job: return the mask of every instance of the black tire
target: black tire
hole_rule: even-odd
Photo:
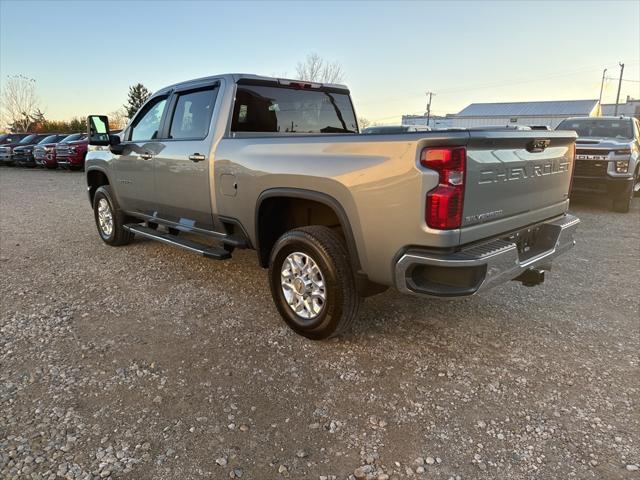
[[[271,252],[269,272],[269,280],[273,299],[280,314],[289,327],[302,336],[315,340],[327,339],[339,335],[351,327],[357,315],[362,299],[357,292],[348,252],[342,238],[336,232],[325,226],[309,226],[288,231],[277,240]],[[315,317],[309,319],[297,314],[289,304],[286,299],[281,280],[281,273],[287,257],[294,252],[303,253],[314,261],[323,276],[325,289],[325,298],[319,311]]]
[[[631,195],[629,198],[623,199],[618,199],[613,201],[613,211],[620,213],[627,213],[630,211],[631,197],[632,199]]]
[[[94,196],[93,206],[94,212],[94,217],[99,234],[103,241],[108,244],[114,246],[119,246],[129,244],[133,238],[133,234],[123,228],[125,221],[125,215],[120,209],[109,185],[103,185],[98,188]],[[99,218],[99,208],[102,206],[108,206],[111,216],[111,231],[102,229]],[[106,201],[106,205],[100,201]]]
[[[640,168],[639,166],[636,170],[634,184],[634,191],[633,196],[636,197],[640,197]]]

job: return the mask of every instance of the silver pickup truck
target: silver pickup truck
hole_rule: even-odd
[[[158,240],[218,260],[229,259],[235,248],[255,248],[260,266],[269,269],[270,290],[280,315],[293,330],[309,338],[324,339],[341,333],[353,322],[363,298],[393,286],[403,293],[435,297],[465,297],[512,279],[529,286],[541,283],[552,259],[574,246],[573,234],[579,220],[566,212],[575,148],[576,133],[567,131],[458,130],[378,135],[360,135],[348,89],[344,86],[311,83],[241,74],[229,74],[193,80],[164,88],[153,95],[118,136],[110,134],[107,116],[89,116],[90,150],[86,159],[87,188],[99,235],[109,245],[125,245],[137,236]]]
[[[640,195],[640,123],[637,119],[629,117],[577,117],[566,119],[558,125],[557,130],[573,130],[579,135],[576,144],[576,162],[573,175],[572,195],[602,195],[611,198],[614,212],[629,213],[632,197]]]

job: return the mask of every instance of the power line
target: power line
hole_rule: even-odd
[[[516,80],[505,82],[463,87],[451,89],[438,90],[438,94],[447,94],[464,92],[483,89],[522,84],[531,83],[569,76],[592,71],[599,70],[604,67],[601,65],[593,65],[595,66],[583,67],[575,70],[560,72],[546,76],[526,79]],[[416,93],[402,97],[388,98],[385,102],[393,102],[407,100],[420,97],[425,93]],[[380,103],[380,98],[373,100],[367,100],[357,103],[360,105],[364,105],[372,103]],[[636,62],[627,64],[627,66],[637,66],[640,62]],[[619,66],[617,65],[607,65],[606,68],[615,68]],[[613,80],[615,79],[607,77],[606,80]],[[632,82],[638,82],[636,79]]]
[[[533,83],[541,81],[575,75],[592,71],[602,68],[602,66],[591,66],[589,67],[583,67],[579,69],[551,75],[518,81],[514,81],[499,83],[465,87],[456,89],[442,90],[438,90],[438,94],[446,94],[463,92],[488,88],[493,88],[528,83]],[[387,99],[388,102],[413,99],[425,95],[422,93],[399,98]],[[372,119],[372,121],[380,121],[400,117],[405,114],[398,114]],[[622,79],[622,81],[636,83],[640,83],[640,80],[636,80]],[[357,102],[359,106],[369,103],[373,103],[373,101]],[[619,81],[619,78],[605,77],[605,80],[614,80]],[[421,110],[407,115],[418,115],[422,113]],[[635,62],[626,65],[633,66],[640,64],[640,62]],[[380,98],[374,101],[380,104]],[[614,65],[608,65],[608,67],[614,67]],[[617,68],[619,65],[615,65]]]
[[[492,88],[506,86],[538,82],[558,78],[575,75],[579,73],[584,73],[601,68],[602,67],[586,67],[568,72],[554,74],[542,77],[533,78],[497,83],[483,85],[474,87],[470,87],[446,90],[441,90],[438,92],[442,94],[455,93],[488,88]]]
[[[623,82],[627,82],[640,83],[640,80],[630,79],[622,79]],[[606,80],[619,80],[618,78],[608,77],[606,77]]]

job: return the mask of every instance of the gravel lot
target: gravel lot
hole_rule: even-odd
[[[257,266],[255,251],[236,251],[233,261],[217,262],[141,238],[125,248],[104,246],[96,232],[81,173],[0,168],[0,253],[2,304],[0,319],[0,478],[259,479],[295,478],[532,479],[640,479],[639,340],[640,200],[628,215],[611,213],[603,201],[576,202],[572,208],[582,219],[577,247],[559,260],[543,286],[530,289],[512,283],[475,298],[451,302],[405,297],[392,290],[367,300],[355,330],[338,340],[316,343],[297,336],[284,326],[272,304],[264,271]]]

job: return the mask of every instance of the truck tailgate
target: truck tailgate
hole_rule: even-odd
[[[531,131],[471,131],[467,151],[467,159],[464,202],[462,219],[461,242],[465,243],[517,228],[564,213],[568,207],[568,196],[574,159],[574,145],[576,137],[573,132]]]

